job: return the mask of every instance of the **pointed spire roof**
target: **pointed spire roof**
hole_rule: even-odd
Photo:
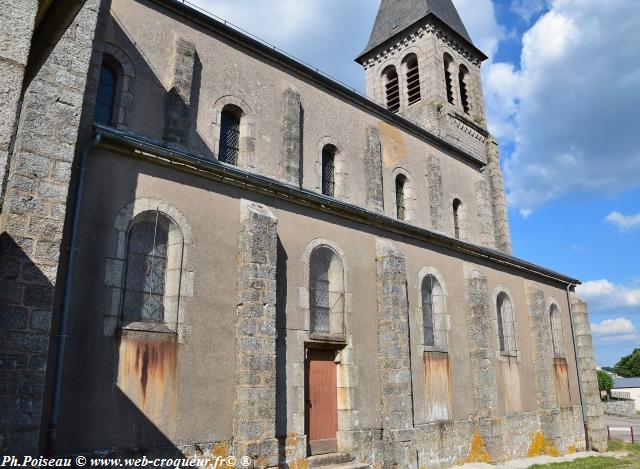
[[[473,43],[454,5],[452,0],[382,0],[369,42],[359,59],[412,25],[432,14],[473,47]]]

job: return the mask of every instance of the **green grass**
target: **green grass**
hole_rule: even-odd
[[[626,443],[619,441],[613,440],[609,442],[609,451],[624,451],[630,453],[627,457],[620,459],[609,457],[594,457],[581,459],[571,462],[532,466],[531,469],[544,469],[548,467],[554,468],[581,469],[619,469],[640,469],[640,444],[634,444]]]

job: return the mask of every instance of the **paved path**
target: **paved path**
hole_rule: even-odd
[[[493,465],[482,463],[476,463],[466,464],[462,466],[455,466],[449,469],[525,469],[537,464],[541,465],[573,461],[579,459],[591,457],[611,457],[620,458],[624,457],[628,454],[624,452],[610,452],[606,453],[586,452],[582,452],[560,457],[540,456],[532,458],[514,460]]]
[[[610,438],[631,442],[631,432],[630,427],[633,427],[635,443],[640,441],[640,418],[628,418],[605,415],[605,424],[609,429]]]

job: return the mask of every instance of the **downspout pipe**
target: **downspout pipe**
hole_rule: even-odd
[[[575,284],[568,284],[566,290],[567,294],[568,308],[571,327],[573,348],[575,360],[579,394],[582,413],[584,430],[586,449],[589,449],[589,436],[587,426],[587,421],[586,410],[584,404],[582,386],[582,382],[580,374],[576,344],[575,329],[573,313],[571,302],[571,292],[575,289]]]
[[[60,404],[63,369],[66,343],[68,336],[68,321],[70,306],[70,298],[73,286],[73,274],[77,248],[78,230],[82,205],[82,196],[84,191],[86,171],[86,161],[91,150],[100,144],[102,136],[98,132],[88,144],[83,149],[77,169],[78,173],[78,179],[74,193],[75,199],[75,205],[72,217],[72,224],[68,249],[67,265],[57,339],[56,357],[51,406],[47,443],[47,454],[55,455],[56,441],[60,418]]]

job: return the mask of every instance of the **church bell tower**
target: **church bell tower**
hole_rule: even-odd
[[[364,67],[366,75],[366,90],[369,97],[387,108],[448,139],[456,139],[454,127],[463,130],[487,131],[480,73],[480,64],[487,58],[473,43],[456,9],[451,0],[382,0],[368,44],[356,61]]]

